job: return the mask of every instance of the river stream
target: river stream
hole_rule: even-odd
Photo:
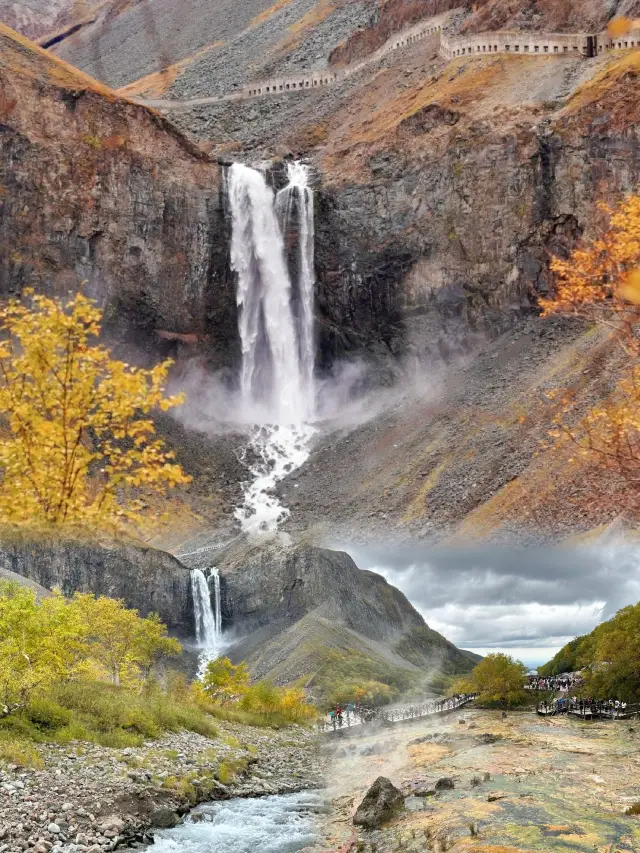
[[[295,853],[314,844],[317,837],[317,814],[324,809],[323,802],[317,793],[303,792],[294,794],[259,798],[236,799],[208,804],[200,807],[179,827],[157,833],[153,850],[157,853],[229,853]]]

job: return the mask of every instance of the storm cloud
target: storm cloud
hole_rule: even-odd
[[[480,545],[466,548],[436,548],[425,545],[397,548],[371,546],[347,549],[359,566],[379,573],[405,593],[429,624],[459,646],[482,653],[500,650],[513,654],[531,665],[545,661],[574,636],[587,633],[622,607],[640,601],[640,546],[617,541],[592,547],[541,547],[515,548]]]

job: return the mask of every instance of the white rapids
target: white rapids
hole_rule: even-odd
[[[195,822],[188,819],[186,823],[174,829],[156,833],[153,850],[158,853],[251,853],[295,853],[313,844],[317,837],[314,813],[322,806],[318,794],[306,793],[248,799],[235,799],[203,806],[195,812],[204,818]]]
[[[237,298],[239,333],[242,351],[240,386],[242,419],[253,426],[244,459],[252,477],[245,487],[243,503],[234,513],[244,532],[255,533],[275,530],[290,512],[272,491],[277,483],[308,459],[314,429],[311,425],[315,411],[314,369],[315,351],[313,311],[314,291],[314,242],[313,193],[310,187],[307,167],[298,162],[288,166],[288,185],[276,195],[268,185],[263,173],[240,164],[230,166],[227,184],[232,221],[231,265],[238,275]],[[283,235],[287,233],[295,218],[297,222],[298,250],[298,275],[294,289],[289,275]]]

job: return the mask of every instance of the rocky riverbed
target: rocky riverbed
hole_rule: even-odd
[[[39,745],[41,767],[27,767],[0,763],[0,853],[18,853],[27,849],[39,853],[92,853],[142,845],[152,840],[154,829],[173,827],[195,804],[211,800],[290,793],[322,786],[322,768],[315,734],[297,725],[277,731],[249,727],[225,722],[220,724],[217,738],[211,739],[192,732],[177,732],[135,748],[111,749],[90,744]]]

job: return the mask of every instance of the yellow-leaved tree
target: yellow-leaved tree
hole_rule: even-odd
[[[181,395],[167,397],[164,390],[171,361],[165,361],[149,370],[137,368],[112,358],[108,349],[99,342],[101,311],[80,292],[65,303],[26,290],[23,301],[12,300],[0,312],[0,330],[5,338],[0,341],[0,476],[0,523],[19,525],[86,527],[114,530],[141,525],[141,491],[163,493],[168,488],[190,481],[156,434],[150,415],[155,408],[166,411],[184,401]]]
[[[613,211],[603,207],[611,222],[594,240],[579,247],[567,260],[555,259],[550,266],[556,278],[555,292],[551,298],[540,300],[545,316],[554,313],[572,314],[609,329],[624,351],[626,358],[622,376],[615,393],[592,409],[579,420],[566,415],[573,401],[564,398],[556,422],[556,436],[570,440],[578,453],[621,475],[629,486],[628,499],[637,507],[640,490],[640,195],[630,195]]]
[[[527,695],[524,689],[526,677],[526,668],[522,662],[502,653],[495,653],[485,656],[469,675],[461,679],[454,685],[454,689],[460,692],[477,693],[479,701],[483,703],[510,706],[518,705],[525,701]]]

